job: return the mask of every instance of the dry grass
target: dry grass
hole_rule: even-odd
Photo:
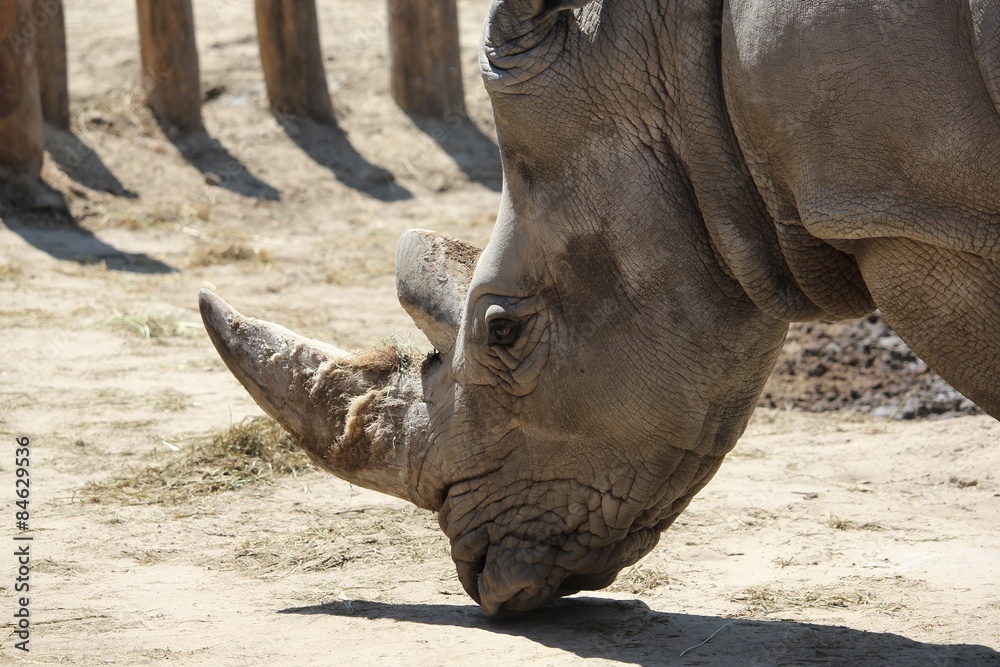
[[[208,222],[212,220],[212,207],[207,203],[185,204],[167,209],[158,208],[150,211],[141,211],[116,209],[106,210],[102,207],[97,210],[83,214],[80,219],[97,218],[91,225],[92,229],[99,230],[111,228],[137,231],[172,228],[177,229],[200,222]]]
[[[168,548],[164,549],[156,548],[144,549],[124,550],[120,552],[120,556],[130,559],[141,565],[149,565],[166,561],[175,556],[181,550]]]
[[[172,389],[167,389],[160,393],[154,400],[153,407],[158,410],[175,412],[185,410],[193,404],[187,395]]]
[[[263,575],[276,573],[282,576],[296,571],[322,571],[341,568],[352,561],[364,565],[395,563],[420,563],[433,559],[448,559],[448,541],[440,531],[433,513],[413,507],[399,508],[366,508],[323,515],[331,524],[300,531],[280,534],[261,532],[237,547],[233,561],[242,570]]]
[[[731,601],[744,603],[745,609],[735,615],[739,617],[766,617],[776,613],[809,609],[825,609],[863,607],[870,606],[882,612],[893,612],[902,609],[902,605],[881,601],[876,593],[868,589],[847,589],[835,586],[827,586],[795,591],[771,588],[766,586],[748,588],[731,597]]]
[[[183,204],[180,210],[180,216],[183,221],[188,222],[200,221],[203,222],[208,222],[212,220],[212,210],[211,205],[204,203],[196,203],[194,204]]]
[[[795,556],[790,556],[788,557],[777,557],[771,560],[773,563],[777,565],[783,569],[791,565],[795,561]]]
[[[374,551],[371,547],[346,542],[343,534],[335,528],[325,527],[301,532],[279,535],[269,535],[261,533],[259,537],[246,541],[236,549],[234,562],[241,569],[265,574],[277,571],[319,571],[339,568],[352,561],[357,560]]]
[[[394,257],[390,254],[378,257],[355,257],[348,261],[341,261],[335,266],[326,272],[325,280],[328,284],[337,285],[352,285],[364,280],[391,275],[394,271]]]
[[[873,522],[857,523],[853,521],[844,519],[835,515],[830,514],[827,519],[826,524],[831,528],[838,530],[855,530],[882,531],[886,529],[880,522]]]
[[[746,527],[756,527],[769,524],[777,519],[777,515],[764,509],[751,507],[744,510],[744,515],[731,517],[739,526]]]
[[[148,340],[171,338],[202,331],[204,326],[199,323],[181,321],[176,315],[161,313],[127,314],[115,310],[113,315],[101,323],[102,326],[142,337]]]
[[[325,270],[325,281],[330,284],[339,285],[349,285],[376,278],[395,274],[395,248],[398,237],[396,232],[385,229],[364,232],[363,234],[350,233],[343,238],[335,253],[325,254],[321,264]]]
[[[607,589],[611,591],[627,593],[635,595],[641,595],[661,586],[669,584],[671,580],[667,573],[657,568],[648,568],[639,563],[617,577],[616,581]]]
[[[7,281],[16,280],[23,276],[24,272],[22,265],[15,261],[0,264],[0,280]]]
[[[167,411],[176,412],[186,410],[194,405],[189,395],[171,388],[148,394],[140,394],[120,388],[102,388],[81,399],[70,402],[66,406],[82,410],[90,410],[97,406],[136,409],[151,409],[157,412]]]
[[[189,264],[193,267],[203,267],[233,263],[244,263],[258,265],[268,265],[271,261],[270,255],[264,248],[238,243],[221,244],[199,249]]]
[[[149,213],[135,212],[122,213],[114,212],[109,212],[99,219],[94,226],[99,230],[114,228],[135,231],[169,227],[174,225],[174,216],[159,211],[147,212]]]
[[[768,453],[761,449],[753,447],[745,447],[737,446],[728,454],[728,458],[734,460],[741,460],[763,459],[768,457]]]
[[[80,572],[69,564],[56,561],[51,558],[43,558],[36,560],[32,559],[31,568],[32,572],[66,576],[79,576]]]
[[[216,435],[209,440],[192,446],[189,450],[180,452],[161,463],[152,464],[138,471],[98,483],[90,483],[83,490],[82,497],[85,502],[114,502],[131,505],[185,503],[200,497],[271,481],[282,475],[294,475],[312,467],[306,456],[288,434],[275,422],[268,418],[260,417],[247,419]]]

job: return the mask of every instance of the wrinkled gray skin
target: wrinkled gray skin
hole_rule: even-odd
[[[399,496],[438,513],[463,585],[488,614],[531,609],[573,592],[607,586],[621,569],[642,557],[712,476],[741,434],[780,349],[788,321],[859,316],[878,306],[907,342],[948,380],[996,417],[1000,414],[1000,270],[1000,151],[998,6],[994,0],[750,0],[594,1],[494,0],[487,22],[480,64],[494,107],[505,177],[501,207],[492,238],[483,252],[425,231],[401,238],[396,260],[400,300],[439,352],[421,364],[392,349],[351,355],[240,315],[209,292],[201,295],[204,320],[224,360],[262,406],[294,433],[319,465],[353,482]]]

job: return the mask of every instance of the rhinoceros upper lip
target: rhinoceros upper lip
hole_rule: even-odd
[[[467,559],[455,560],[457,574],[466,592],[485,609],[489,607],[491,616],[501,616],[510,611],[504,607],[509,600],[489,601],[485,606],[479,589],[480,577],[485,569],[490,546],[487,547]],[[539,599],[537,607],[553,602],[556,598],[572,595],[584,590],[598,590],[606,587],[612,583],[618,573],[617,569],[595,573],[570,574],[549,591],[554,591],[549,599]]]
[[[611,570],[613,571],[588,574],[582,574],[568,575],[562,582],[559,587],[559,595],[564,596],[571,595],[584,590],[600,590],[610,585],[618,574],[618,570]]]

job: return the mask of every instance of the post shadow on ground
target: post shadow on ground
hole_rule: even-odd
[[[278,611],[284,614],[308,614],[387,620],[433,625],[463,627],[525,638],[548,647],[568,651],[578,656],[646,666],[681,665],[711,665],[715,667],[757,667],[804,665],[913,667],[973,665],[986,667],[1000,665],[1000,653],[986,646],[966,644],[947,645],[924,643],[895,634],[863,631],[840,626],[785,621],[751,620],[654,611],[641,601],[579,597],[563,599],[551,606],[507,619],[487,619],[475,605],[421,604],[395,604],[367,601],[339,601]]]
[[[315,162],[331,171],[338,180],[350,187],[383,201],[401,201],[411,199],[413,195],[408,189],[397,183],[391,172],[370,162],[356,151],[345,132],[334,125],[318,123],[306,117],[276,114],[278,122],[289,138]]]
[[[89,189],[127,198],[137,198],[137,194],[125,187],[103,162],[95,150],[70,131],[64,131],[46,124],[45,129],[45,139],[46,149],[59,169],[75,182]]]
[[[183,158],[202,173],[209,183],[246,197],[272,201],[280,201],[280,194],[273,186],[252,174],[240,160],[233,155],[216,139],[203,129],[181,134],[157,119],[165,135],[177,149]]]
[[[93,264],[104,262],[108,270],[147,274],[178,273],[175,268],[143,253],[131,253],[120,250],[98,238],[93,232],[80,226],[70,213],[61,194],[39,181],[15,183],[4,182],[4,174],[0,172],[0,220],[9,230],[23,238],[27,243],[59,260],[71,261],[81,264]]]
[[[499,149],[496,143],[479,129],[471,119],[462,112],[446,113],[443,120],[415,114],[408,114],[412,122],[423,132],[435,141],[446,152],[469,179],[499,193],[502,187],[502,170]]]

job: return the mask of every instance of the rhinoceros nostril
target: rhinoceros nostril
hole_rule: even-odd
[[[479,589],[479,585],[480,577],[485,567],[487,555],[485,551],[479,557],[470,561],[464,560],[455,560],[456,568],[459,580],[467,594],[475,601],[481,604],[481,597]]]
[[[484,571],[487,559],[487,552],[483,552],[482,555],[471,564],[471,571],[475,577],[477,581],[482,573]]]

